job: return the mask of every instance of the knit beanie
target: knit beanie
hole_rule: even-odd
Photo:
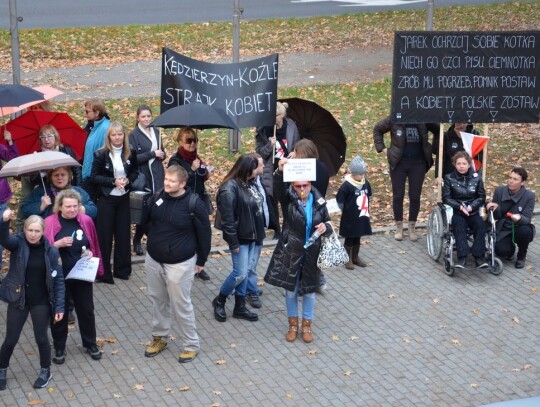
[[[356,175],[362,175],[366,173],[366,165],[363,159],[359,156],[354,156],[349,165],[349,168],[351,172],[351,174]]]

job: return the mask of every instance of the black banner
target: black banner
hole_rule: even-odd
[[[235,119],[240,128],[274,125],[277,96],[278,64],[278,54],[240,63],[216,64],[204,62],[192,59],[177,53],[167,48],[163,48],[161,95],[161,113],[175,106],[193,103],[203,103],[222,109],[228,114]]]
[[[514,32],[396,32],[394,44],[392,98],[392,109],[391,116],[396,123],[455,122],[492,123],[497,122],[520,123],[538,123],[540,112],[540,31]]]

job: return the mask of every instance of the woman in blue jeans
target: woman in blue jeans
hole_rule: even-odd
[[[248,281],[247,277],[249,267],[260,253],[257,247],[265,237],[265,225],[263,209],[263,197],[254,181],[258,164],[258,158],[252,154],[247,154],[238,158],[233,167],[225,177],[219,188],[216,199],[218,210],[215,227],[222,230],[224,240],[228,243],[232,259],[233,269],[221,286],[218,296],[213,300],[214,316],[220,322],[226,321],[225,304],[228,296],[235,292],[235,304],[232,317],[253,321],[258,321],[258,315],[252,312],[246,308],[246,294]]]
[[[276,246],[264,279],[267,283],[286,289],[286,303],[289,327],[286,337],[287,342],[295,342],[298,332],[298,300],[302,295],[302,319],[301,330],[303,342],[310,343],[313,339],[311,326],[314,315],[315,299],[315,294],[318,289],[321,271],[316,264],[321,248],[321,239],[317,238],[313,243],[310,238],[316,230],[321,235],[333,233],[325,199],[317,189],[312,186],[310,181],[293,181],[287,192],[288,216],[288,221]],[[282,181],[282,170],[287,160],[280,160],[276,177]]]

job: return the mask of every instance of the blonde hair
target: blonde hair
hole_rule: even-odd
[[[129,157],[131,152],[127,134],[125,128],[121,122],[117,121],[111,122],[106,135],[104,148],[108,150],[109,152],[113,153],[113,148],[110,139],[110,137],[113,133],[121,131],[124,135],[123,145],[122,152],[122,157],[125,162]]]
[[[284,102],[277,102],[276,107],[276,115],[281,115],[282,117],[286,117],[286,111],[288,108],[288,103]]]
[[[44,231],[45,225],[44,221],[42,217],[38,215],[31,215],[25,220],[24,225],[24,230],[28,230],[27,229],[30,225],[34,223],[38,223],[41,226],[42,230],[43,231]]]
[[[62,206],[64,200],[67,199],[76,199],[80,207],[82,200],[81,194],[77,191],[73,189],[69,188],[64,190],[63,190],[56,196],[55,201],[53,207],[53,213],[59,213],[60,211],[60,206]]]

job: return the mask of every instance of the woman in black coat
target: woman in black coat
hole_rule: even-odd
[[[289,329],[286,335],[286,340],[290,342],[296,340],[298,329],[298,297],[302,296],[302,338],[307,344],[313,341],[311,326],[314,314],[315,294],[319,287],[320,273],[317,262],[321,247],[321,240],[317,239],[312,244],[305,248],[310,237],[316,231],[321,235],[328,235],[332,233],[332,228],[325,200],[317,189],[313,188],[310,181],[293,181],[286,194],[288,202],[288,221],[276,246],[264,279],[268,283],[285,289]],[[286,160],[281,160],[276,175],[282,183],[282,170]]]
[[[534,239],[535,233],[535,228],[531,221],[535,205],[535,193],[524,186],[529,176],[527,172],[523,167],[514,167],[510,173],[506,186],[500,186],[495,189],[492,201],[487,206],[488,209],[493,209],[495,219],[497,219],[496,227],[497,237],[495,247],[495,251],[497,255],[509,259],[513,258],[517,244],[518,250],[515,268],[519,269],[524,268],[529,244]]]
[[[124,127],[120,122],[112,122],[108,128],[104,147],[95,152],[91,171],[92,179],[98,191],[98,199],[97,206],[99,215],[96,220],[96,225],[102,256],[104,268],[104,275],[96,281],[114,284],[110,261],[114,238],[114,277],[127,280],[131,273],[131,251],[130,236],[131,232],[129,192],[137,176],[138,168],[136,153],[130,147]]]
[[[8,303],[6,322],[6,337],[0,349],[0,390],[4,390],[6,386],[7,369],[12,355],[28,316],[31,315],[35,339],[39,352],[41,369],[38,377],[34,384],[34,388],[41,388],[46,387],[52,376],[50,371],[51,361],[51,347],[47,335],[48,327],[52,317],[57,322],[63,319],[65,287],[59,252],[44,237],[44,222],[42,218],[36,215],[31,216],[24,222],[24,232],[13,236],[9,235],[9,224],[14,215],[13,210],[7,209],[3,212],[0,227],[0,243],[11,252],[10,265],[8,273],[0,286],[0,299]]]
[[[445,175],[442,192],[443,203],[452,207],[453,214],[451,223],[456,242],[457,258],[456,268],[464,268],[469,249],[467,238],[467,229],[473,229],[474,242],[471,250],[477,268],[484,268],[488,266],[485,260],[485,235],[486,231],[485,224],[478,210],[485,204],[486,196],[483,182],[480,176],[471,170],[472,160],[468,153],[462,151],[455,154],[452,159],[455,169],[452,173]]]
[[[163,189],[164,177],[164,170],[163,161],[166,156],[165,152],[163,151],[159,132],[154,127],[150,126],[152,119],[152,111],[148,105],[140,105],[137,110],[136,115],[137,124],[129,135],[129,142],[131,149],[135,150],[140,173],[144,175],[146,182],[144,190],[153,194]],[[144,234],[147,234],[148,225],[137,224],[133,241],[133,248],[137,255],[143,255],[141,240]]]

